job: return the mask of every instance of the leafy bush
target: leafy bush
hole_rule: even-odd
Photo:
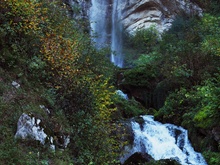
[[[124,36],[124,45],[123,50],[125,54],[126,54],[125,59],[126,66],[134,66],[134,65],[133,61],[137,59],[138,59],[141,54],[148,54],[152,52],[157,46],[158,43],[160,39],[159,35],[157,31],[154,27],[151,27],[147,29],[141,29],[136,31],[136,33],[131,35],[132,34],[125,33]]]
[[[151,63],[146,62],[145,64],[139,63],[141,62],[136,62],[138,65],[135,67],[124,71],[124,76],[125,82],[124,80],[123,84],[135,86],[143,86],[148,88],[152,88],[151,86],[154,84],[158,77],[159,77],[160,73],[158,69],[158,68]],[[146,61],[151,60],[146,57],[149,57],[144,55],[138,60],[144,59],[146,59]],[[145,60],[141,61],[143,62]]]
[[[19,79],[22,83],[22,87],[16,90],[9,89],[8,93],[14,96],[6,103],[5,98],[0,98],[1,106],[4,110],[0,111],[1,122],[5,123],[4,127],[6,135],[15,131],[15,126],[20,114],[24,112],[35,113],[48,119],[49,117],[38,107],[43,103],[51,109],[53,109],[50,123],[65,121],[60,125],[65,126],[64,130],[68,132],[72,137],[71,151],[61,154],[56,154],[60,158],[56,158],[49,154],[44,157],[40,157],[36,156],[37,150],[34,154],[24,155],[25,151],[31,152],[28,150],[33,148],[29,145],[25,146],[22,151],[23,157],[13,157],[9,152],[7,158],[0,154],[1,161],[6,164],[3,159],[7,160],[12,164],[24,164],[23,160],[31,164],[35,161],[40,164],[40,162],[47,164],[45,160],[50,159],[55,164],[70,164],[72,161],[69,156],[70,152],[75,158],[75,163],[84,164],[95,163],[100,164],[113,162],[117,158],[118,150],[118,145],[111,133],[115,129],[111,120],[111,115],[115,110],[112,106],[113,103],[111,97],[114,92],[113,88],[108,81],[113,72],[114,68],[106,56],[104,50],[96,50],[91,44],[90,38],[78,28],[76,21],[67,17],[66,6],[60,1],[30,1],[23,0],[19,1],[10,0],[0,3],[0,29],[1,33],[0,44],[1,51],[0,56],[0,62],[1,66],[14,74],[10,79]],[[0,92],[4,95],[8,92],[3,89],[5,84],[1,85]],[[7,140],[2,142],[2,146],[7,144]],[[9,160],[10,156],[18,160]],[[11,152],[16,155],[12,150],[16,148],[12,148]],[[41,152],[46,153],[46,151]]]
[[[165,102],[165,104],[159,111],[158,115],[162,115],[164,119],[168,118],[171,120],[175,121],[179,121],[178,124],[181,124],[182,121],[184,125],[188,123],[189,127],[193,120],[193,123],[198,127],[205,128],[209,128],[220,124],[218,121],[219,121],[219,113],[218,109],[219,105],[218,101],[219,99],[219,75],[215,78],[209,79],[205,81],[202,85],[194,87],[194,90],[186,90],[185,88],[181,88],[181,89],[170,94],[167,98]],[[175,120],[172,119],[175,118]]]
[[[220,153],[218,152],[213,152],[207,151],[203,153],[203,155],[209,165],[215,165],[220,164]]]
[[[219,102],[220,90],[220,86],[219,82],[220,78],[219,73],[216,78],[209,79],[205,81],[203,86],[197,88],[197,95],[200,96],[200,100],[201,99],[197,106],[198,110],[197,114],[194,116],[194,120],[198,127],[207,128],[209,128],[220,124],[219,122],[220,118],[219,108],[220,106]]]
[[[178,125],[181,125],[182,121],[183,121],[182,116],[189,111],[195,111],[192,109],[188,109],[192,107],[193,107],[193,102],[195,105],[194,100],[196,99],[195,97],[193,101],[192,98],[185,97],[187,96],[187,90],[183,88],[179,89],[181,90],[177,90],[174,92],[170,93],[166,99],[166,100],[163,107],[155,114],[158,117],[162,117],[164,122],[172,122]]]
[[[159,38],[159,35],[157,31],[154,27],[149,27],[151,28],[145,29],[137,30],[134,35],[130,39],[130,46],[134,49],[138,50],[139,53],[147,53],[145,54],[152,52],[152,51],[154,47],[158,42]]]
[[[116,96],[115,99],[114,103],[115,103],[119,112],[118,114],[117,112],[117,117],[115,118],[131,118],[137,116],[146,114],[147,111],[146,110],[142,105],[133,98],[128,100],[125,99],[120,97],[121,96]]]

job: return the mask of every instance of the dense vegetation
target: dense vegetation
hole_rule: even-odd
[[[144,89],[145,105],[147,111],[133,98],[128,101],[121,98],[115,94],[115,74],[118,70],[106,58],[107,50],[96,50],[93,46],[83,20],[76,20],[67,16],[67,11],[78,12],[77,8],[66,5],[60,1],[42,0],[0,0],[0,128],[1,132],[0,139],[0,164],[40,164],[44,165],[51,164],[59,165],[72,164],[117,164],[120,148],[124,144],[119,144],[118,130],[120,130],[120,125],[116,124],[118,119],[131,117],[146,113],[155,115],[158,119],[164,122],[171,122],[183,126],[188,129],[192,141],[197,150],[202,151],[209,165],[220,164],[220,145],[213,137],[212,131],[220,127],[220,42],[220,23],[218,0],[207,1],[203,0],[195,0],[205,11],[203,18],[182,15],[176,18],[171,29],[160,36],[154,28],[139,31],[133,36],[126,35],[125,51],[127,56],[126,63],[130,69],[123,70],[124,80],[121,85]],[[47,145],[43,146],[34,140],[15,139],[16,123],[22,113],[31,114],[43,120],[45,127],[49,128],[49,135],[56,138],[56,133],[67,134],[71,136],[71,142],[65,150],[51,150]],[[50,116],[38,105],[43,105],[51,111]],[[11,85],[12,81],[18,82],[21,86],[17,89]]]
[[[0,91],[1,95],[0,100],[0,129],[2,133],[0,136],[0,164],[74,164],[107,164],[113,164],[118,157],[118,152],[119,146],[116,140],[117,136],[113,134],[115,130],[115,126],[112,121],[112,115],[115,110],[113,103],[115,92],[110,80],[113,76],[114,67],[105,56],[106,50],[97,50],[93,47],[89,36],[76,20],[68,18],[67,13],[70,7],[59,1],[48,1],[42,0],[37,1],[27,0],[1,0],[0,3],[0,67]],[[71,139],[68,149],[51,151],[47,145],[43,146],[32,140],[17,140],[13,138],[16,131],[16,124],[19,118],[22,113],[30,114],[43,120],[45,129],[47,128],[49,135],[56,139],[57,133],[70,135]],[[44,110],[38,106],[43,105],[51,110],[51,114],[47,115]],[[21,86],[16,89],[11,85],[12,81],[18,82]]]
[[[177,17],[173,23],[172,27],[168,31],[161,35],[157,34],[153,27],[149,29],[137,31],[134,36],[125,35],[127,41],[124,48],[126,53],[130,54],[127,62],[127,66],[132,68],[124,71],[124,80],[121,85],[124,91],[128,90],[128,86],[134,90],[141,87],[143,98],[143,105],[148,108],[148,112],[154,115],[159,121],[175,123],[188,129],[191,140],[196,149],[203,152],[208,164],[212,165],[216,164],[220,164],[220,145],[219,140],[216,140],[215,130],[220,127],[220,105],[219,103],[220,97],[220,28],[219,5],[216,5],[217,1],[206,1],[206,3],[201,0],[200,3],[204,8],[204,13],[203,17],[190,17],[184,14]],[[130,58],[135,59],[132,64]]]

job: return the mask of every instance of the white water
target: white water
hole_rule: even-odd
[[[110,3],[106,0],[91,0],[92,5],[90,9],[90,19],[91,33],[90,33],[97,48],[108,46],[110,47],[112,52],[110,57],[111,62],[115,64],[116,66],[121,67],[123,66],[122,49],[122,24],[120,23],[121,15],[121,11],[120,4],[121,4],[120,0],[113,0],[112,4],[108,4]],[[110,33],[112,34],[107,34]]]
[[[107,31],[107,26],[108,24],[107,19],[108,3],[105,1],[107,0],[91,0],[92,5],[90,9],[90,19],[91,33],[90,33],[93,38],[93,42],[94,41],[97,48],[99,48],[104,47],[107,43],[108,34]]]
[[[122,68],[123,64],[122,44],[122,25],[120,21],[121,21],[121,10],[120,6],[121,2],[120,0],[115,0],[113,1],[112,18],[112,23],[111,40],[111,49],[113,53],[111,55],[111,61],[116,65],[121,68]]]
[[[141,117],[144,119],[144,123],[141,127],[137,122],[132,121],[132,128],[134,132],[134,141],[133,148],[125,155],[121,159],[122,164],[129,156],[136,152],[146,153],[150,155],[156,160],[164,159],[168,159],[172,158],[178,161],[182,165],[207,165],[207,164],[201,154],[197,152],[195,152],[188,139],[188,135],[186,130],[181,127],[176,126],[171,124],[163,124],[154,120],[152,116],[147,115]]]

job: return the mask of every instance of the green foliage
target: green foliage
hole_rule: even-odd
[[[115,159],[118,151],[116,142],[113,136],[110,135],[114,128],[111,124],[111,113],[115,110],[109,106],[113,104],[111,100],[112,90],[108,82],[108,76],[112,73],[111,68],[104,56],[104,52],[95,50],[90,43],[88,36],[82,33],[77,29],[72,27],[72,22],[68,18],[54,16],[50,19],[60,24],[50,24],[50,27],[46,27],[44,28],[52,29],[41,38],[42,45],[41,52],[44,56],[44,59],[50,67],[49,71],[53,78],[56,77],[56,79],[51,79],[51,86],[57,90],[57,102],[59,106],[63,111],[70,126],[69,129],[71,135],[73,139],[71,152],[75,158],[75,164],[88,164],[92,162],[95,164],[99,164],[104,162],[109,163]]]
[[[134,62],[136,65],[136,67],[126,70],[125,70],[123,74],[126,81],[122,83],[128,85],[144,87],[151,88],[157,80],[160,75],[160,72],[156,65],[156,62],[159,58],[161,56],[155,53],[157,52],[153,52],[153,53],[145,55],[146,54],[142,54],[139,58],[139,59]]]
[[[218,3],[219,5],[219,1],[217,0],[195,0],[196,3],[207,13],[209,13],[213,15],[220,15],[219,8],[220,10]]]
[[[182,88],[180,90],[172,93],[167,97],[163,107],[157,112],[156,116],[162,116],[163,120],[167,122],[170,122],[171,120],[175,121],[175,124],[180,125],[182,121],[182,116],[187,112],[189,107],[192,106],[191,102],[191,98],[188,99],[186,96],[187,96],[187,92],[186,89]]]
[[[16,140],[14,137],[16,130],[17,123],[19,118],[22,113],[32,113],[48,122],[51,122],[48,116],[43,109],[38,106],[47,101],[42,97],[40,95],[42,91],[47,90],[38,82],[32,82],[22,81],[21,87],[17,89],[12,86],[11,83],[14,78],[14,73],[0,68],[0,89],[1,93],[0,102],[0,124],[1,122],[0,130],[2,133],[0,136],[1,143],[0,144],[1,149],[0,154],[0,164],[28,164],[26,165],[33,164],[43,164],[40,162],[48,162],[48,158],[52,161],[57,158],[58,155],[56,153],[53,157],[49,149],[43,147],[39,142],[31,140]],[[64,115],[61,113],[56,122],[59,123],[60,121],[60,117]],[[69,154],[63,153],[66,157],[70,160]],[[32,88],[35,84],[34,89]]]
[[[146,109],[138,102],[133,98],[128,100],[125,99],[120,96],[115,96],[114,101],[115,99],[114,103],[115,103],[117,107],[117,110],[116,115],[118,116],[115,116],[116,119],[121,118],[131,118],[137,116],[146,114]]]
[[[133,43],[136,50],[132,52],[130,51],[136,58],[136,62],[127,62],[128,64],[132,63],[132,68],[125,71],[123,84],[130,85],[134,88],[138,88],[146,86],[148,93],[142,93],[146,98],[150,92],[153,96],[154,104],[152,104],[150,108],[157,109],[152,113],[160,120],[164,122],[174,123],[186,127],[191,135],[194,144],[201,150],[206,150],[211,144],[214,149],[219,148],[211,141],[215,141],[212,136],[202,134],[199,130],[210,130],[220,125],[219,102],[219,66],[219,49],[220,45],[219,41],[220,35],[220,29],[219,18],[217,10],[213,10],[213,14],[205,13],[202,18],[194,17],[190,17],[185,15],[177,16],[170,29],[162,34],[160,39],[154,40],[156,44],[150,49],[144,49],[145,38],[146,37],[141,38],[141,35],[133,36],[133,38],[127,41],[138,41]],[[214,6],[217,1],[199,1],[206,6],[207,12],[210,8],[215,9],[219,6]],[[200,144],[198,144],[198,140],[196,140],[198,135],[200,136]],[[214,155],[213,162],[218,162]],[[141,44],[140,49],[138,49],[138,44]]]
[[[42,92],[41,96],[44,100],[45,98],[46,105],[51,106],[53,106],[51,107],[55,106],[56,102],[56,96],[57,94],[55,89],[54,88],[51,88],[43,90],[43,94]]]
[[[218,122],[220,118],[218,117],[220,116],[219,111],[220,104],[219,103],[220,86],[219,82],[220,78],[219,73],[216,78],[209,79],[206,81],[205,82],[203,86],[197,88],[197,92],[201,99],[198,106],[200,105],[200,108],[197,114],[195,115],[194,120],[197,124],[200,127],[207,128],[215,126],[220,124],[219,122]]]
[[[143,67],[136,67],[132,69],[128,70],[124,72],[124,76],[126,80],[123,84],[127,84],[135,86],[144,86],[150,88],[151,82],[153,82],[155,79],[157,75],[156,69],[152,68],[154,67],[148,66],[147,65]]]
[[[134,63],[136,66],[140,66],[151,65],[152,67],[157,64],[159,60],[160,62],[161,54],[158,53],[160,52],[154,51],[153,51],[148,54],[141,54],[139,58],[137,60],[136,59]]]
[[[111,99],[114,94],[114,90],[109,81],[109,77],[112,76],[114,69],[113,65],[105,56],[107,51],[103,50],[97,50],[91,45],[91,41],[88,35],[82,32],[81,27],[79,28],[75,20],[68,18],[66,11],[68,7],[59,1],[38,1],[24,0],[18,1],[14,0],[10,0],[0,4],[0,29],[1,33],[0,44],[0,63],[3,70],[7,69],[15,75],[9,76],[11,81],[16,78],[22,83],[22,87],[18,89],[12,89],[5,84],[7,80],[1,78],[5,76],[0,76],[0,91],[2,95],[0,99],[1,113],[1,122],[6,124],[1,126],[6,135],[13,139],[13,134],[16,130],[16,123],[20,115],[24,112],[29,113],[33,113],[46,119],[48,125],[52,131],[54,122],[60,124],[63,131],[67,131],[71,136],[71,151],[66,150],[62,153],[51,153],[44,150],[42,146],[37,146],[37,150],[27,142],[11,143],[16,146],[11,148],[6,157],[0,154],[1,165],[7,161],[12,164],[50,164],[83,164],[113,164],[117,157],[119,150],[118,144],[112,134],[116,127],[112,122],[112,114],[115,110]],[[42,104],[50,108],[52,117],[51,118],[38,106]],[[23,143],[25,143],[22,152],[21,158],[13,156],[20,148]],[[7,147],[8,140],[4,138],[2,145]],[[9,159],[11,156],[17,160]],[[42,156],[37,156],[38,151]],[[30,152],[32,154],[23,154]],[[75,161],[73,163],[73,156]]]
[[[114,126],[111,122],[111,114],[116,110],[110,107],[113,103],[111,100],[111,95],[115,94],[111,90],[112,87],[108,85],[108,81],[103,81],[105,82],[89,79],[88,78],[87,82],[93,82],[89,84],[79,84],[84,86],[80,91],[81,93],[74,92],[68,100],[73,103],[68,104],[73,106],[65,107],[65,113],[72,127],[73,139],[74,143],[72,153],[77,157],[76,164],[88,164],[91,162],[99,164],[104,162],[109,163],[115,159],[118,152],[118,147],[116,142],[111,134],[112,131],[114,131]],[[78,89],[75,91],[79,92]],[[77,134],[74,133],[77,132]]]
[[[183,16],[176,17],[170,30],[163,34],[162,35],[160,40],[157,40],[157,43],[151,51],[145,54],[138,54],[139,57],[134,63],[136,66],[129,70],[125,72],[125,80],[124,84],[129,84],[139,86],[146,86],[151,89],[156,87],[157,88],[159,84],[168,84],[162,89],[169,89],[166,91],[173,91],[182,87],[188,88],[196,84],[199,84],[208,77],[213,75],[217,70],[219,62],[218,51],[219,45],[218,41],[219,37],[219,29],[218,18],[213,16],[208,15],[204,15],[203,19],[195,18],[190,18]],[[160,89],[158,87],[157,91]],[[170,83],[163,83],[168,82]]]
[[[40,28],[42,21],[44,18],[45,8],[42,7],[42,3],[35,1],[36,2],[26,1],[21,1],[17,2],[17,1],[10,0],[0,4],[1,11],[0,13],[2,17],[0,17],[1,25],[0,24],[1,36],[0,42],[1,52],[0,56],[1,62],[1,67],[13,70],[16,72],[19,70],[20,74],[27,75],[36,80],[44,79],[48,76],[45,69],[45,65],[43,61],[41,61],[39,45],[40,40],[39,35]]]
[[[220,164],[220,156],[219,152],[213,152],[207,151],[209,152],[205,152],[203,153],[204,157],[209,165],[215,165]]]
[[[204,73],[204,66],[206,66],[207,71],[213,65],[214,59],[212,62],[212,57],[207,57],[207,55],[201,50],[200,45],[202,39],[199,34],[201,33],[198,29],[198,19],[194,18],[189,19],[184,17],[177,18],[173,25],[169,31],[162,36],[162,40],[160,44],[160,48],[159,51],[163,54],[162,59],[163,67],[162,71],[165,76],[174,79],[175,77],[179,77],[186,78],[192,82],[192,83],[199,82]]]
[[[153,47],[157,44],[159,37],[158,32],[154,29],[156,28],[152,27],[148,29],[144,29],[138,30],[136,31],[134,36],[130,38],[130,42],[129,46],[130,46],[134,49],[138,50],[140,54],[141,53],[150,53],[153,49]]]
[[[46,64],[40,57],[36,56],[35,56],[31,58],[28,63],[28,70],[33,76],[34,77],[37,79],[38,78],[44,78],[44,79],[48,76],[46,72]]]
[[[159,41],[159,35],[157,31],[154,27],[151,27],[147,29],[141,29],[136,31],[135,34],[131,35],[127,34],[128,33],[124,34],[124,43],[125,41],[124,47],[124,51],[126,55],[125,60],[126,65],[134,65],[132,61],[137,59],[140,55],[141,54],[147,54],[152,52],[155,48]]]
[[[220,23],[219,25],[220,17],[214,16],[213,16],[209,14],[205,14],[201,21],[199,25],[201,33],[201,36],[203,40],[201,44],[201,46],[202,50],[208,54],[212,55],[216,55],[218,56],[220,55],[220,51],[219,47],[220,43],[219,41],[220,35]]]
[[[118,113],[124,117],[130,117],[146,113],[144,108],[134,100],[125,101],[119,98],[115,98],[114,89],[111,85],[109,80],[112,76],[115,68],[107,59],[105,50],[97,50],[92,46],[89,36],[83,32],[76,21],[68,18],[66,12],[70,8],[59,1],[53,1],[10,0],[0,2],[0,93],[0,129],[2,133],[0,137],[2,152],[0,152],[0,164],[117,164],[118,153],[120,148],[117,141],[118,137],[113,133],[117,127],[112,121],[119,119],[113,116]],[[219,111],[220,82],[219,70],[219,39],[220,29],[218,16],[206,14],[201,19],[193,18],[177,17],[172,28],[159,39],[158,34],[154,28],[139,31],[133,36],[127,36],[127,41],[124,52],[132,55],[131,59],[138,59],[134,62],[126,61],[129,65],[136,67],[124,72],[125,84],[137,87],[145,87],[150,94],[161,96],[161,94],[169,95],[166,100],[164,106],[157,112],[157,116],[162,116],[164,120],[171,121],[190,127],[192,125],[197,128],[211,128],[219,125],[220,118]],[[64,126],[63,131],[68,132],[71,136],[70,150],[52,153],[37,143],[30,141],[13,141],[13,135],[16,130],[16,123],[22,112],[33,113],[46,118],[51,126],[54,120]],[[53,111],[51,120],[39,106],[43,103]],[[217,155],[211,153],[207,155],[209,162],[214,164],[219,162]],[[16,78],[23,86],[15,90],[10,84]],[[78,6],[73,6],[72,10],[76,15],[78,11]],[[115,103],[118,109],[116,113]],[[213,0],[211,4],[215,4]]]
[[[190,90],[190,91],[183,88],[177,91],[170,94],[167,98],[164,105],[159,111],[158,115],[162,115],[165,121],[166,120],[171,120],[175,119],[174,121],[178,124],[180,125],[181,123],[186,126],[190,126],[193,123],[196,127],[207,128],[208,128],[219,125],[219,101],[218,103],[219,97],[219,76],[218,76],[214,79],[209,79],[205,81],[203,85],[194,87],[195,90]]]

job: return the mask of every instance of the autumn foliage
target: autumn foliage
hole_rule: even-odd
[[[82,164],[110,162],[115,159],[117,148],[114,139],[110,134],[114,129],[111,124],[111,115],[115,110],[111,99],[114,94],[114,89],[109,83],[108,71],[110,76],[110,64],[105,63],[105,59],[99,60],[99,58],[105,58],[105,55],[93,48],[90,40],[87,34],[77,27],[77,22],[67,16],[67,6],[59,1],[27,0],[0,0],[0,20],[1,24],[0,29],[3,32],[1,36],[0,46],[5,48],[3,52],[0,56],[2,66],[8,67],[11,69],[15,69],[22,75],[24,74],[39,81],[47,86],[50,90],[54,91],[54,97],[56,97],[56,101],[55,105],[49,105],[62,112],[66,117],[67,122],[70,125],[66,129],[73,139],[72,156],[76,156],[76,163]]]

